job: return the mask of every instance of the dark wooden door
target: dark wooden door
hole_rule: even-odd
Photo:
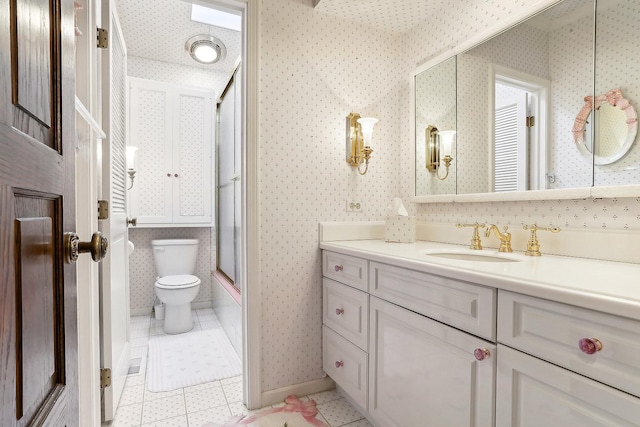
[[[74,86],[74,32],[72,0],[0,0],[0,427],[33,425],[76,426],[78,422],[76,284],[75,266],[64,264],[63,233],[75,229],[74,141],[75,137]]]

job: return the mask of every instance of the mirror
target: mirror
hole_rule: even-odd
[[[457,169],[455,148],[452,153],[453,160],[449,167],[449,174],[445,180],[438,179],[437,170],[429,168],[429,148],[436,143],[433,138],[433,132],[429,131],[434,128],[442,130],[456,130],[456,56],[432,67],[416,76],[415,83],[415,114],[416,136],[416,162],[415,166],[416,174],[416,194],[456,194],[456,182],[455,178]],[[441,171],[440,176],[445,175]]]
[[[499,192],[516,192],[532,190],[569,189],[588,189],[595,185],[615,186],[640,183],[640,148],[635,144],[636,126],[627,126],[624,130],[609,130],[607,122],[633,118],[610,103],[603,101],[589,118],[594,127],[585,126],[580,142],[574,135],[575,119],[585,105],[585,96],[596,98],[595,93],[605,94],[619,87],[631,105],[640,99],[640,69],[633,58],[640,57],[640,46],[637,22],[640,18],[640,8],[635,0],[615,0],[600,2],[594,18],[594,0],[564,0],[531,18],[468,50],[458,50],[455,60],[436,58],[415,74],[416,196],[495,194],[482,200],[489,200]],[[425,168],[425,128],[430,125],[440,128],[452,122],[448,117],[454,117],[457,132],[450,175],[446,181],[436,180]],[[454,90],[457,99],[454,105],[440,105]],[[441,86],[433,82],[447,68],[450,74],[441,77]],[[594,45],[597,52],[597,62],[594,70]],[[437,90],[424,90],[425,86],[434,86]],[[597,19],[597,33],[593,28]]]
[[[573,132],[576,145],[585,156],[593,156],[595,165],[607,165],[615,162],[620,159],[628,152],[636,138],[637,130],[637,117],[634,107],[623,97],[620,89],[614,89],[603,95],[595,97],[589,96],[585,97],[585,104],[578,114],[575,120]]]

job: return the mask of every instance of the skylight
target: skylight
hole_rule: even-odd
[[[235,14],[214,9],[194,4],[192,4],[191,16],[191,20],[194,21],[210,25],[238,31],[240,31],[242,22],[241,16]]]

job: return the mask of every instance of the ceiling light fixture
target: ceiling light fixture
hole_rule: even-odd
[[[185,45],[185,48],[192,58],[196,61],[202,64],[213,64],[223,59],[226,55],[226,49],[222,41],[212,36],[205,34],[199,34],[188,39]]]

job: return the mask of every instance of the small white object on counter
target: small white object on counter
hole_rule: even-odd
[[[385,222],[385,242],[412,243],[416,241],[416,232],[417,220],[415,216],[409,216],[407,211],[401,199],[396,197],[387,208],[388,212]]]

